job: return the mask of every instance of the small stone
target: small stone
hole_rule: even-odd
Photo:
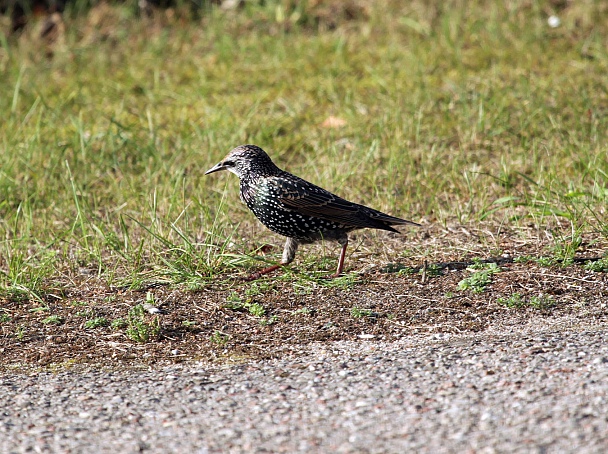
[[[158,314],[161,312],[160,309],[148,303],[145,303],[144,302],[143,307],[148,313],[153,314]]]
[[[561,25],[561,21],[559,17],[554,15],[550,16],[549,17],[547,20],[548,25],[552,28],[556,28],[560,26]]]

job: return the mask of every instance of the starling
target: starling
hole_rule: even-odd
[[[364,228],[373,228],[400,233],[392,225],[420,225],[413,222],[388,215],[365,206],[348,201],[333,194],[326,190],[278,168],[264,150],[254,145],[242,145],[235,148],[219,163],[207,171],[204,175],[227,169],[238,176],[240,180],[240,198],[263,224],[274,232],[287,237],[280,264],[269,267],[251,275],[249,279],[254,279],[292,262],[299,245],[311,243],[322,239],[336,241],[342,246],[336,273],[330,277],[337,277],[342,273],[348,240],[348,233],[354,230]]]

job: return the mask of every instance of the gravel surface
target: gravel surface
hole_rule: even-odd
[[[549,327],[543,331],[499,332],[488,331],[483,334],[414,336],[387,344],[373,341],[318,343],[278,360],[254,362],[218,368],[196,363],[147,370],[103,369],[63,370],[56,373],[14,374],[3,372],[0,376],[0,452],[13,452],[357,452],[608,452],[608,351],[605,322],[577,328]]]

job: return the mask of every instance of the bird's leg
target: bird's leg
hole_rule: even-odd
[[[342,274],[344,265],[346,249],[348,245],[348,238],[345,234],[343,237],[338,238],[338,242],[342,247],[340,254],[336,273],[327,277],[330,279],[338,277]]]
[[[255,280],[259,278],[263,275],[267,274],[281,267],[283,265],[279,264],[277,264],[255,272],[244,279],[247,281],[251,281]]]
[[[287,238],[284,248],[281,263],[269,267],[256,272],[250,275],[246,280],[251,281],[259,278],[263,275],[267,274],[283,266],[287,265],[293,261],[300,242],[293,238]]]

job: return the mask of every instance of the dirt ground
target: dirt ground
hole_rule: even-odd
[[[489,326],[513,327],[524,324],[533,315],[568,319],[570,324],[605,322],[608,318],[608,273],[585,270],[584,263],[602,257],[605,247],[602,238],[585,237],[572,264],[546,266],[516,258],[549,256],[556,242],[543,233],[535,239],[529,231],[522,240],[521,232],[500,233],[456,227],[428,229],[402,236],[380,233],[372,235],[360,233],[354,236],[347,264],[348,277],[333,281],[301,279],[308,272],[299,260],[292,266],[300,274],[279,278],[280,272],[251,283],[243,280],[246,270],[232,276],[220,276],[217,281],[198,291],[188,291],[181,286],[153,285],[138,291],[109,287],[94,276],[70,276],[61,299],[50,295],[44,303],[35,300],[21,301],[5,299],[0,304],[6,317],[0,325],[0,368],[5,370],[54,369],[81,364],[114,367],[152,366],[200,360],[222,365],[254,359],[273,358],[298,353],[299,347],[315,342],[329,342],[341,340],[389,341],[415,334],[484,332]],[[151,297],[160,313],[146,313],[142,320],[151,324],[158,320],[160,331],[158,336],[146,342],[135,342],[127,336],[125,327],[107,326],[87,327],[87,321],[100,316],[109,321],[128,318],[129,309]],[[473,258],[498,261],[500,269],[481,293],[459,289],[459,282],[470,276]],[[331,269],[335,264],[333,247],[309,246],[298,254],[310,254]],[[504,301],[516,293],[520,294],[523,307],[509,307]],[[527,304],[533,297],[545,302],[540,307]],[[252,313],[251,307],[263,308],[264,313]],[[48,322],[49,315],[57,315],[57,323]],[[274,244],[280,249],[280,238],[271,238]]]

